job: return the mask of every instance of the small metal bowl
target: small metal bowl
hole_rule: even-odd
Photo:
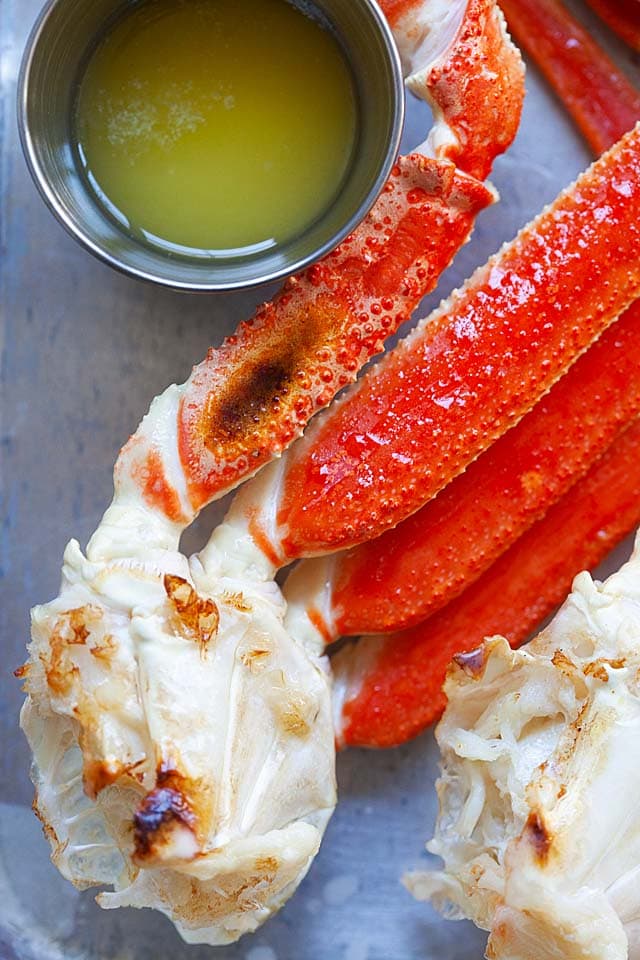
[[[398,150],[404,115],[403,77],[394,41],[382,12],[373,0],[304,0],[304,9],[314,12],[331,27],[342,46],[352,72],[357,101],[358,129],[352,160],[335,201],[303,234],[273,248],[245,253],[157,248],[132,235],[99,203],[87,183],[76,155],[73,133],[73,117],[79,80],[89,55],[109,24],[132,0],[48,0],[31,33],[22,62],[18,88],[18,115],[21,141],[30,171],[47,205],[69,232],[94,255],[129,275],[179,289],[198,291],[226,291],[259,285],[299,271],[331,250],[355,228],[372,206],[390,172]]]

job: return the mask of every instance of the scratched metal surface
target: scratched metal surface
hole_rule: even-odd
[[[1,446],[0,632],[2,648],[0,679],[0,960],[202,960],[212,949],[184,946],[166,919],[147,911],[100,912],[89,893],[79,894],[60,879],[48,861],[48,848],[28,807],[31,796],[26,745],[16,725],[21,695],[10,671],[23,660],[30,606],[56,594],[62,550],[71,534],[85,543],[111,496],[111,468],[118,449],[142,417],[152,397],[173,381],[185,378],[192,364],[236,325],[268,291],[217,298],[172,294],[119,276],[81,250],[50,217],[29,180],[18,145],[14,114],[15,83],[21,49],[42,0],[0,0],[1,261],[0,298],[2,351]],[[338,758],[340,802],[315,865],[291,903],[252,938],[218,951],[219,960],[469,960],[483,956],[484,937],[468,924],[443,922],[426,906],[414,903],[398,882],[403,870],[427,863],[422,847],[435,815],[434,783],[438,758],[429,733],[403,749],[382,753],[353,751]],[[533,69],[529,71],[524,126],[509,155],[498,162],[493,179],[503,202],[482,215],[471,243],[464,249],[430,302],[447,293],[570,181],[588,161],[588,154]],[[410,103],[404,148],[423,140],[428,114],[419,104]],[[617,60],[638,76],[638,66],[621,46],[599,30]],[[189,539],[195,548],[220,511],[209,510]]]

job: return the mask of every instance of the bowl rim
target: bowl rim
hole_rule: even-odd
[[[369,8],[383,44],[390,68],[394,101],[392,127],[383,162],[363,201],[339,231],[310,253],[281,267],[248,279],[210,282],[204,281],[182,280],[139,268],[112,254],[93,239],[67,208],[51,185],[39,158],[29,120],[28,100],[32,66],[41,37],[55,8],[66,0],[46,0],[28,36],[21,60],[17,85],[17,122],[21,146],[30,175],[47,207],[69,234],[96,258],[124,275],[173,290],[198,293],[225,293],[251,289],[282,280],[307,268],[323,258],[338,246],[365,218],[377,200],[398,157],[405,116],[404,80],[400,56],[390,26],[377,0],[358,0]]]

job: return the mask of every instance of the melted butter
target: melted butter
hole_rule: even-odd
[[[332,203],[348,167],[356,134],[356,107],[350,73],[338,44],[332,34],[285,0],[146,0],[121,18],[93,52],[80,85],[76,115],[76,131],[81,161],[91,185],[101,201],[127,229],[156,243],[209,250],[274,245],[300,234]]]

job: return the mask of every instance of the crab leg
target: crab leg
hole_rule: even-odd
[[[467,240],[476,215],[495,198],[489,188],[446,163],[417,155],[399,159],[380,199],[361,227],[324,261],[286,284],[281,294],[259,310],[254,321],[244,325],[194,371],[179,404],[177,446],[187,485],[182,498],[187,516],[258,469],[300,434],[309,417],[331,401],[338,390],[354,379],[364,362],[383,349],[384,339],[409,317],[423,295],[434,288],[440,275]]]
[[[607,149],[640,119],[640,93],[580,24],[565,8],[559,0],[499,0],[511,31],[523,49],[531,55],[549,83],[564,103],[576,124],[596,155]],[[637,18],[640,25],[640,2],[632,0],[637,9]]]
[[[324,609],[337,608],[331,627],[319,617],[321,605],[310,598],[308,611],[328,634],[373,631],[398,616],[398,626],[408,626],[414,617],[425,617],[442,607],[454,590],[458,593],[471,581],[473,572],[465,564],[466,552],[481,553],[484,542],[483,529],[496,538],[494,558],[502,551],[500,535],[515,522],[512,540],[528,525],[517,513],[518,504],[534,491],[525,492],[526,452],[533,454],[542,499],[558,489],[558,475],[543,477],[538,472],[546,460],[532,427],[542,428],[551,409],[560,422],[548,421],[547,436],[554,438],[554,452],[567,448],[568,432],[577,446],[596,426],[605,429],[612,402],[627,407],[610,431],[638,412],[634,402],[637,348],[631,344],[640,318],[640,305],[637,301],[564,377],[530,414],[444,491],[438,499],[395,530],[336,559],[333,569],[312,578],[325,588]],[[418,671],[413,680],[423,692],[433,679],[433,690],[438,691],[444,667],[435,649],[428,671],[437,673],[435,679],[425,676],[424,659],[407,652],[415,633],[418,644],[441,626],[443,637],[451,623],[461,624],[458,633],[453,630],[453,646],[445,642],[447,659],[457,642],[463,649],[468,636],[479,637],[494,630],[497,620],[487,576],[486,611],[472,605],[483,596],[482,583],[468,589],[457,601],[418,630],[397,635],[398,649],[391,660],[392,677],[388,686],[375,669],[364,685],[360,709],[354,700],[354,711],[366,710],[366,690],[376,689],[376,715],[386,716],[385,692],[391,696],[391,712],[404,654],[408,658],[402,681],[408,690],[412,662]],[[536,58],[542,57],[570,111],[579,123],[582,109],[590,111],[590,91],[580,84],[579,70],[568,86],[562,61],[550,54],[549,40],[541,44],[539,28],[533,31],[532,11],[527,1],[509,0],[503,3],[516,36],[527,36]],[[535,567],[529,595],[523,591],[518,563],[513,563],[514,588],[522,593],[523,606],[528,612],[521,629],[515,629],[512,612],[499,611],[498,632],[506,632],[517,642],[535,625],[533,601],[542,576],[553,583],[554,569],[545,572],[546,557],[553,556],[557,540],[552,511],[550,522],[537,525]],[[543,3],[540,13],[557,15],[550,38],[558,41],[557,54],[565,50],[572,66],[576,66],[572,21],[558,4]],[[496,596],[509,595],[508,559],[490,570]],[[615,399],[600,390],[602,373],[623,360]],[[629,99],[622,97],[612,108],[622,124],[631,125],[633,117]],[[573,550],[563,575],[565,582],[575,570],[593,561]],[[345,662],[352,664],[377,644],[371,639],[351,648]],[[571,414],[562,417],[562,396],[569,405],[574,404],[581,430],[571,430]],[[590,399],[598,403],[598,418],[594,421],[587,404],[581,419],[577,406]],[[565,483],[579,474],[571,472],[570,459],[580,452],[571,444],[567,453]],[[607,147],[606,130],[596,131],[596,149]],[[385,742],[400,742],[403,733],[393,733],[393,722],[387,730]],[[368,742],[365,719],[353,742]],[[391,647],[379,640],[383,661],[391,658]],[[620,73],[612,89],[625,89],[627,82]],[[502,583],[495,573],[499,567],[505,573]],[[629,354],[625,348],[626,336],[631,336]],[[339,585],[330,597],[331,581]],[[430,584],[427,591],[418,590],[424,582]],[[555,599],[560,599],[564,588],[560,585]],[[293,580],[305,573],[300,567]],[[555,604],[550,598],[545,613]],[[525,577],[530,575],[525,557]],[[542,540],[546,529],[550,541]]]
[[[640,51],[640,3],[636,0],[586,0],[589,4],[608,26],[636,51]]]
[[[505,35],[503,18],[494,0],[455,0],[440,20],[437,5],[420,3],[411,18],[394,8],[396,37],[402,49],[410,88],[431,103],[436,120],[428,140],[410,155],[399,160],[383,193],[363,223],[333,253],[298,277],[290,279],[279,294],[198,365],[185,385],[171,387],[161,396],[120,455],[115,471],[116,496],[110,519],[117,525],[122,508],[138,498],[143,502],[136,535],[147,544],[161,543],[165,517],[181,530],[207,502],[223,494],[282,451],[300,433],[310,417],[356,376],[363,364],[383,347],[384,339],[406,320],[470,234],[476,214],[495,199],[495,193],[477,178],[486,176],[495,155],[511,142],[518,126],[523,93],[521,57]]]
[[[272,466],[238,496],[231,520],[245,524],[275,562],[346,548],[384,532],[421,507],[533,406],[601,332],[640,294],[640,126],[626,136],[470,279],[465,287],[428,318],[393,353],[388,355],[323,417],[316,421],[282,463]]]
[[[636,303],[584,354],[529,413],[421,510],[377,539],[340,554],[302,562],[288,579],[286,593],[289,604],[299,604],[328,642],[341,636],[403,629],[426,619],[458,595],[492,563],[589,469],[630,421],[640,414],[640,301]]]
[[[446,702],[442,688],[446,670],[454,654],[474,649],[484,638],[497,634],[507,636],[513,646],[522,643],[534,627],[562,601],[577,570],[592,568],[605,557],[615,544],[640,521],[640,423],[636,422],[616,440],[598,463],[504,554],[480,579],[433,617],[406,632],[382,637],[369,637],[345,648],[333,658],[334,684],[334,713],[340,744],[381,747],[396,745],[419,733],[439,716]]]

